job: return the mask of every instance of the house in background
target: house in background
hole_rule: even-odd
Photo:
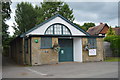
[[[98,36],[102,35],[106,36],[107,30],[108,32],[109,26],[105,23],[101,23],[97,26],[91,27],[85,32],[87,32],[91,35],[100,35]],[[117,28],[112,28],[115,32],[116,35],[120,35],[120,27],[115,27]]]
[[[93,35],[105,35],[107,32],[109,28],[109,27],[106,23],[104,24],[105,23],[101,23],[97,26],[91,27],[86,31],[90,34]]]
[[[54,16],[40,24],[14,39],[10,44],[10,57],[14,59],[17,63],[21,64],[34,65],[51,64],[55,64],[55,63],[72,61],[74,62],[78,62],[97,61],[103,61],[103,36],[92,36],[88,33],[83,30],[62,16],[58,14]],[[54,48],[57,44],[61,49],[56,51],[57,46],[56,48]]]

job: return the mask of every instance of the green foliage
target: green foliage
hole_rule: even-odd
[[[16,14],[15,16],[15,20],[17,24],[18,25],[14,25],[13,27],[15,31],[14,36],[16,36],[27,31],[32,28],[36,25],[41,23],[51,17],[55,15],[56,14],[60,14],[69,20],[71,21],[75,20],[74,19],[72,12],[73,14],[73,10],[70,10],[69,6],[65,3],[63,2],[59,2],[56,0],[56,2],[46,2],[51,0],[45,0],[45,1],[41,3],[41,6],[37,6],[37,4],[34,8],[31,3],[26,2],[22,2],[18,4],[17,5],[17,9],[15,10]]]
[[[25,32],[35,26],[36,22],[36,16],[37,18],[35,10],[32,5],[31,3],[26,2],[22,2],[18,4],[17,5],[17,9],[15,11],[16,15],[15,16],[15,20],[18,26],[16,27],[18,28],[16,32],[18,32],[19,29],[20,33],[19,31],[20,34]]]
[[[41,21],[37,23],[40,23],[43,22],[44,20],[46,20],[51,17],[54,16],[55,14],[59,14],[63,16],[72,22],[74,21],[74,17],[72,13],[73,13],[73,10],[70,10],[69,6],[68,6],[69,5],[63,2],[58,2],[57,0],[56,2],[47,2],[45,1],[43,3],[41,3],[41,7],[38,9],[39,12],[41,12],[42,15],[42,22],[40,18],[41,18],[41,16],[38,16],[38,18],[39,18],[38,21]],[[40,9],[40,8],[42,8]],[[49,1],[49,0],[48,0]],[[40,11],[39,10],[40,10]],[[40,19],[40,20],[39,19]]]
[[[105,37],[104,40],[110,42],[112,44],[110,46],[112,50],[114,56],[120,56],[120,36],[116,35],[109,35]]]
[[[116,36],[112,38],[110,42],[112,44],[110,46],[113,52],[113,55],[116,56],[120,56],[120,36]]]
[[[115,28],[120,28],[120,26],[115,26]]]
[[[106,36],[104,39],[104,41],[110,42],[111,40],[112,39],[116,37],[117,36],[112,35],[110,36]]]
[[[4,22],[9,19],[10,19],[10,15],[11,11],[10,6],[11,2],[4,2],[6,1],[2,2],[2,43],[3,47],[8,46],[8,45],[7,41],[9,37],[9,33],[7,31],[9,26]]]
[[[120,47],[120,41],[119,43],[120,39],[120,36],[116,35],[115,36],[115,31],[112,30],[111,25],[107,33],[107,36],[103,39],[106,41],[110,42],[111,43],[110,46],[112,50],[113,55],[116,56],[120,56],[120,49],[119,51]]]
[[[113,30],[110,25],[108,32],[107,31],[107,36],[115,35],[115,31],[113,31]]]
[[[82,26],[78,25],[80,24],[74,23],[76,25],[85,31],[86,31],[86,27]]]
[[[120,61],[120,57],[108,57],[104,60],[107,62],[116,62]]]
[[[91,23],[85,23],[81,26],[85,27],[85,31],[86,31],[91,27],[95,26],[95,23],[89,22]]]
[[[13,36],[11,36],[15,38],[16,37],[21,33],[19,29],[18,28],[18,27],[14,22],[12,27],[15,31]]]
[[[96,23],[84,23],[81,27],[79,24],[75,23],[73,23],[85,31],[89,30],[87,29],[96,25],[94,24]]]

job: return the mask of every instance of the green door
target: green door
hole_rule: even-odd
[[[73,39],[59,39],[59,44],[61,49],[59,53],[59,62],[72,61],[73,61]]]

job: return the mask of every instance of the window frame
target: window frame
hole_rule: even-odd
[[[44,34],[47,35],[72,35],[70,29],[66,26],[63,24],[59,23],[55,23],[55,24],[50,25],[46,30]],[[61,26],[61,30],[60,28],[61,32],[60,33],[62,34],[55,34],[55,25],[57,25]],[[53,27],[53,31],[52,34],[48,34],[47,31],[52,27]],[[63,30],[64,32],[63,27],[65,27],[65,30],[66,28],[69,33],[68,34],[64,34]]]
[[[97,49],[97,42],[96,38],[88,38],[89,49]]]
[[[41,37],[41,41],[40,41],[40,49],[51,49],[52,48],[52,37]],[[46,41],[44,39],[49,38],[51,40],[47,42],[45,42],[43,43],[43,41]],[[48,42],[50,42],[49,46],[48,46]],[[42,39],[43,39],[43,40]],[[44,44],[44,45],[43,45]],[[46,46],[47,45],[47,46]]]

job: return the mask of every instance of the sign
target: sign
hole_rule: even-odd
[[[89,54],[90,56],[95,55],[96,55],[96,49],[89,49]]]

